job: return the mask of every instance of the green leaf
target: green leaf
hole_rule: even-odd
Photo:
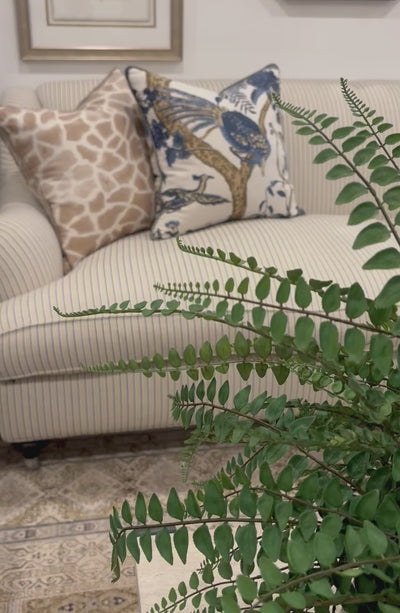
[[[309,542],[305,542],[302,538],[298,537],[299,538],[289,540],[287,546],[287,556],[290,569],[296,573],[304,574],[314,565],[314,554],[312,544]]]
[[[269,517],[270,518],[273,507],[273,497],[269,495],[265,493],[260,497],[258,498],[257,503],[257,508],[260,515],[263,521],[268,521]]]
[[[270,277],[268,276],[263,276],[259,282],[258,283],[255,290],[256,296],[260,301],[261,301],[268,297],[270,289]]]
[[[257,596],[257,586],[256,582],[251,579],[251,578],[244,575],[238,575],[236,579],[236,584],[240,595],[243,599],[245,603],[249,604],[253,602],[253,601]]]
[[[251,386],[249,385],[239,391],[234,397],[233,401],[234,407],[236,410],[240,411],[248,404],[250,391],[251,391]]]
[[[344,126],[346,127],[341,127],[336,129],[332,131],[331,137],[333,140],[337,139],[341,139],[344,138],[350,134],[355,130],[354,126]]]
[[[395,606],[382,603],[378,603],[378,606],[381,612],[382,613],[400,613],[400,607]]]
[[[336,117],[327,117],[321,121],[321,127],[325,129],[337,121],[339,119]]]
[[[221,598],[221,603],[223,612],[226,613],[241,613],[241,609],[237,602],[232,594],[228,593],[224,593]]]
[[[213,355],[211,344],[207,341],[205,341],[200,348],[199,353],[200,359],[206,363],[210,363],[212,359]]]
[[[263,531],[261,544],[263,549],[266,554],[271,560],[275,561],[279,559],[282,543],[282,533],[276,524],[271,524],[264,527]]]
[[[118,556],[122,564],[125,561],[126,557],[126,534],[125,532],[120,534],[116,542],[116,548]]]
[[[377,214],[378,210],[374,203],[368,201],[358,204],[353,210],[350,214],[348,221],[348,225],[356,225],[369,219],[373,218]]]
[[[301,317],[296,321],[295,328],[295,344],[297,348],[301,350],[305,350],[308,346],[312,339],[314,330],[314,324],[313,320],[309,317]]]
[[[303,277],[300,277],[296,283],[295,292],[295,301],[298,307],[303,309],[307,308],[310,304],[312,299],[310,289],[308,284]]]
[[[333,312],[339,309],[341,302],[341,295],[340,288],[338,284],[331,284],[328,288],[324,293],[322,299],[322,308],[326,313]]]
[[[294,478],[294,474],[293,469],[291,465],[286,465],[282,470],[278,476],[277,481],[277,485],[278,489],[287,492],[291,490],[293,486]]]
[[[393,345],[392,340],[383,335],[373,335],[370,342],[370,355],[374,365],[384,375],[388,375],[392,365],[393,349]]]
[[[346,204],[367,193],[369,193],[367,189],[363,184],[356,182],[350,182],[344,187],[342,189],[336,199],[335,204],[337,205]]]
[[[374,156],[375,152],[375,150],[369,147],[367,147],[358,151],[357,151],[353,157],[353,161],[354,165],[359,166],[360,166],[370,161],[370,159]]]
[[[174,545],[179,557],[184,565],[186,564],[188,547],[189,542],[188,533],[186,526],[182,526],[173,533],[173,537]]]
[[[243,559],[246,564],[252,564],[257,550],[257,536],[256,529],[253,523],[243,526],[239,526],[236,532],[235,537],[236,542],[238,546]]]
[[[194,347],[190,344],[185,347],[185,348],[183,352],[183,358],[186,364],[186,365],[193,366],[196,364],[196,353]]]
[[[225,291],[229,294],[234,290],[235,284],[233,278],[229,278],[226,282],[224,288],[225,286]]]
[[[391,494],[386,494],[383,499],[383,500],[379,506],[378,511],[376,515],[376,522],[379,528],[387,530],[395,530],[398,521],[400,521],[400,511],[398,503],[395,497]]]
[[[136,532],[133,530],[128,533],[126,540],[126,545],[129,552],[131,556],[132,556],[136,563],[140,563],[140,550],[138,545]]]
[[[284,500],[278,500],[275,505],[274,513],[279,527],[282,532],[286,527],[293,510],[292,503]]]
[[[385,186],[389,184],[394,182],[398,182],[400,178],[400,172],[394,168],[387,166],[380,166],[382,167],[375,168],[371,174],[370,181],[377,184],[381,186]]]
[[[337,478],[333,478],[328,481],[325,487],[323,492],[323,496],[324,502],[327,507],[338,508],[342,506],[343,502],[343,494],[339,480]]]
[[[170,534],[166,528],[163,528],[157,532],[155,536],[155,544],[162,558],[167,562],[172,565],[173,563],[173,558]]]
[[[229,389],[229,382],[225,381],[219,390],[218,397],[218,401],[221,405],[225,405],[229,397],[230,390]]]
[[[159,500],[156,494],[153,493],[149,501],[148,508],[148,512],[151,519],[157,522],[161,523],[163,518],[163,511]]]
[[[146,506],[145,500],[143,494],[139,492],[136,499],[135,508],[135,516],[138,522],[144,524],[146,523],[146,519],[147,515]]]
[[[282,592],[282,598],[291,608],[296,609],[304,610],[306,606],[306,601],[304,595],[299,592]]]
[[[286,314],[282,311],[278,311],[273,314],[271,318],[270,325],[271,335],[274,341],[278,343],[282,341],[284,337],[288,320]]]
[[[374,244],[385,241],[389,239],[391,235],[389,230],[386,226],[379,222],[375,222],[367,226],[360,231],[355,240],[353,244],[352,248],[356,250],[364,247],[368,245]]]
[[[237,355],[243,358],[249,357],[250,350],[251,344],[250,340],[245,338],[242,332],[238,331],[235,336],[233,347]]]
[[[246,516],[252,518],[256,517],[257,509],[257,495],[249,489],[249,487],[245,485],[242,488],[239,495],[239,507],[241,512]]]
[[[363,290],[360,285],[361,284],[357,283],[352,284],[349,289],[346,301],[346,305],[345,312],[349,319],[355,319],[359,317],[367,310],[368,306]]]
[[[389,307],[395,304],[400,301],[400,276],[395,276],[390,279],[385,285],[381,291],[376,299],[375,303],[377,308],[384,308]]]
[[[345,536],[345,546],[347,554],[349,561],[358,558],[362,553],[365,547],[363,536],[360,529],[357,529],[351,526],[347,526]]]
[[[325,177],[329,180],[334,180],[347,177],[354,175],[354,172],[350,167],[343,164],[337,164],[326,173]]]
[[[179,520],[183,520],[185,512],[185,507],[179,499],[178,495],[175,488],[171,488],[168,496],[167,503],[167,511],[170,516],[174,518]]]
[[[214,532],[214,540],[215,546],[217,550],[223,559],[229,560],[230,551],[233,548],[234,542],[231,526],[227,523],[224,523],[217,526]]]
[[[261,610],[260,608],[260,613],[284,613],[285,610],[281,607],[279,605],[276,601],[271,601],[262,605]]]
[[[318,525],[316,515],[314,511],[308,509],[303,511],[299,517],[298,521],[298,525],[301,532],[305,541],[309,541],[314,534],[316,530]]]
[[[270,355],[272,350],[272,346],[271,339],[263,337],[256,337],[253,342],[254,351],[260,358],[265,359]]]
[[[319,338],[321,350],[325,358],[329,360],[335,359],[337,355],[339,347],[338,341],[339,337],[338,335],[338,331],[335,325],[328,321],[326,321],[321,323],[319,331]]]
[[[321,135],[318,134],[309,139],[309,144],[314,145],[319,145],[324,144],[326,143],[326,139],[321,136]]]
[[[303,272],[301,268],[295,268],[297,269],[292,269],[287,271],[287,277],[291,283],[296,284],[299,279],[302,275]]]
[[[242,295],[244,295],[248,292],[249,282],[249,278],[247,277],[243,279],[242,279],[237,288],[237,292]]]
[[[217,342],[215,348],[217,356],[223,361],[227,361],[231,355],[231,345],[227,336],[225,335]]]
[[[338,157],[338,153],[333,149],[331,148],[327,148],[318,153],[313,160],[314,165],[315,164],[320,164],[330,160],[335,159]]]
[[[227,504],[222,492],[215,482],[211,480],[206,483],[204,494],[204,507],[206,512],[213,516],[222,517],[226,515]]]
[[[397,451],[393,454],[392,459],[392,477],[394,481],[399,482],[400,480],[400,451]]]
[[[331,599],[333,595],[330,582],[325,576],[324,578],[315,580],[310,583],[310,589],[312,593],[325,599]]]
[[[348,474],[351,478],[356,480],[360,479],[366,475],[370,459],[370,455],[368,451],[361,451],[352,456],[350,460],[348,461],[346,466]]]
[[[127,500],[125,500],[122,505],[121,510],[121,515],[124,520],[127,524],[132,524],[133,519],[131,509],[129,504]]]
[[[215,560],[215,554],[214,549],[209,531],[207,524],[204,524],[197,528],[193,534],[193,542],[198,551],[204,555],[206,559],[212,562]]]
[[[216,380],[217,379],[213,378],[207,388],[206,395],[207,395],[207,399],[212,403],[214,400],[216,392]]]
[[[232,308],[230,316],[231,320],[231,322],[235,325],[239,324],[243,319],[245,312],[244,305],[241,303],[235,303]]]
[[[388,190],[384,192],[383,197],[382,197],[384,202],[388,204],[390,210],[394,210],[400,207],[400,186],[395,186],[397,187],[393,187]]]
[[[279,287],[277,291],[276,300],[279,304],[283,304],[287,302],[289,298],[290,294],[291,286],[289,279],[284,278],[280,283]]]
[[[150,530],[146,530],[139,538],[140,545],[143,552],[148,562],[151,562],[152,558],[152,544]]]
[[[287,379],[290,373],[290,369],[286,366],[283,364],[278,364],[280,365],[275,365],[272,367],[272,371],[278,384],[283,385]]]
[[[328,534],[324,532],[318,532],[315,537],[314,542],[315,554],[318,561],[322,567],[328,567],[332,566],[337,557],[336,545],[332,538]]]
[[[265,582],[269,590],[273,590],[284,582],[284,576],[282,572],[276,567],[272,560],[263,555],[258,558],[257,563],[259,567],[263,581]]]
[[[399,251],[394,248],[389,248],[382,250],[373,256],[363,265],[363,269],[367,270],[380,269],[385,269],[400,268],[400,255]]]
[[[261,329],[264,324],[266,313],[265,309],[262,307],[253,307],[252,312],[252,316],[253,326],[257,329]]]
[[[189,490],[187,495],[185,499],[185,503],[187,511],[190,517],[201,518],[202,516],[202,512],[198,503],[195,495],[192,490]]]
[[[179,368],[181,364],[181,359],[178,353],[175,349],[170,349],[168,353],[168,361],[172,367],[177,368]]]
[[[384,155],[380,154],[381,155],[378,155],[372,159],[368,166],[369,169],[374,169],[382,166],[386,166],[389,162],[388,158]]]
[[[265,419],[270,422],[275,422],[279,419],[283,412],[286,406],[287,400],[286,393],[276,398],[271,399],[268,404],[265,410]]]
[[[362,134],[364,135],[357,135],[346,140],[342,143],[342,148],[343,152],[348,152],[358,147],[365,142],[365,140],[370,136],[366,134]]]
[[[296,133],[300,135],[310,135],[315,133],[315,129],[309,126],[305,126],[303,127],[299,127],[301,128],[297,129]]]
[[[398,143],[399,141],[400,143],[400,133],[395,133],[388,135],[385,139],[385,145],[393,145]]]
[[[375,524],[367,520],[363,522],[363,528],[367,542],[372,554],[376,556],[382,556],[385,554],[388,544],[387,537]]]

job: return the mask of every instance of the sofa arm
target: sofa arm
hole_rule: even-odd
[[[0,197],[0,302],[19,294],[41,287],[63,276],[63,263],[62,252],[55,231],[50,222],[33,197],[16,173],[15,177],[10,177],[2,187]]]

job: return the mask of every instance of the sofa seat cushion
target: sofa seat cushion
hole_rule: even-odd
[[[0,132],[33,192],[45,209],[56,229],[65,256],[70,267],[74,266],[89,253],[121,237],[149,227],[153,218],[154,193],[152,175],[147,155],[143,126],[138,107],[132,103],[132,97],[124,76],[117,68],[81,101],[75,110],[67,112],[44,108],[37,110],[13,107],[0,107]]]
[[[160,353],[165,357],[170,346],[181,352],[188,342],[198,347],[207,339],[212,343],[227,327],[199,319],[188,321],[178,315],[145,317],[139,314],[116,316],[105,314],[74,319],[62,318],[53,311],[53,304],[66,312],[98,307],[130,299],[132,303],[159,298],[160,294],[152,287],[156,282],[226,280],[230,275],[239,280],[246,276],[244,271],[204,258],[181,253],[173,240],[153,243],[149,232],[141,232],[115,242],[95,252],[80,262],[68,275],[42,288],[3,302],[0,306],[0,380],[6,381],[37,376],[63,375],[80,372],[79,363],[90,365],[121,359],[138,359]],[[234,222],[205,229],[187,237],[187,244],[233,251],[244,259],[252,255],[264,266],[275,266],[281,271],[301,267],[306,278],[331,279],[344,286],[359,280],[367,296],[374,297],[392,275],[391,271],[361,271],[361,265],[377,250],[372,247],[353,252],[351,246],[360,228],[347,225],[347,216],[311,215],[289,219],[262,219]]]

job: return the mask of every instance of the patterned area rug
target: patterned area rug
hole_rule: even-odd
[[[0,613],[139,613],[140,609],[140,584],[144,583],[143,611],[152,599],[151,583],[157,570],[154,566],[142,567],[138,589],[137,574],[133,561],[124,565],[121,579],[113,585],[109,568],[111,547],[108,536],[108,516],[113,505],[119,507],[125,498],[132,500],[139,490],[147,497],[154,491],[165,496],[172,486],[182,493],[190,486],[182,482],[179,456],[182,434],[173,431],[166,433],[74,440],[51,443],[42,453],[38,470],[28,470],[19,455],[8,446],[0,445]],[[190,481],[199,481],[209,476],[234,453],[230,448],[205,447],[200,451],[190,476]],[[162,570],[169,583],[171,571],[170,567]]]

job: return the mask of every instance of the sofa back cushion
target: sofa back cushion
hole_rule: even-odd
[[[0,132],[14,157],[30,187],[44,207],[55,226],[68,264],[73,267],[86,255],[120,237],[148,228],[153,218],[154,191],[151,171],[146,150],[146,142],[138,107],[132,104],[131,96],[124,77],[119,70],[114,70],[104,81],[88,94],[73,111],[61,111],[48,108],[37,110],[0,107]]]

